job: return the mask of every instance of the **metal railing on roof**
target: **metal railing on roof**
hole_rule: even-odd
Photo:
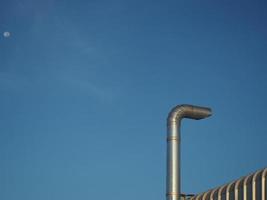
[[[189,198],[191,200],[267,200],[267,185],[266,180],[267,172],[267,168],[262,169],[256,172],[224,185],[200,194],[194,196]]]

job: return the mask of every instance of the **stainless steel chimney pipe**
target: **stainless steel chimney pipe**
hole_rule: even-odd
[[[167,119],[167,169],[166,200],[180,200],[180,144],[181,139],[180,134],[180,126],[182,118],[188,118],[198,120],[211,116],[212,112],[210,108],[183,104],[184,105],[179,105],[173,108],[170,112]]]

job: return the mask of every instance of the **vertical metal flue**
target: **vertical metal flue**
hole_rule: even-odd
[[[210,108],[190,105],[184,105],[178,105],[172,109],[168,116],[167,123],[167,179],[166,200],[180,200],[180,144],[180,123],[183,118],[188,118],[197,120],[209,117],[212,113]]]

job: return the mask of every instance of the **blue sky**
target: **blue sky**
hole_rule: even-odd
[[[129,1],[125,0],[105,1],[94,1],[16,0],[10,1],[2,0],[0,8],[0,184],[0,199],[11,200],[37,200],[115,199],[120,200],[149,199],[160,200],[165,198],[166,120],[167,114],[173,106],[184,103],[208,106],[213,109],[213,117],[200,121],[184,120],[182,128],[182,192],[187,193],[198,193],[223,184],[266,166],[267,132],[266,123],[267,55],[267,5],[265,1],[206,1]],[[10,37],[4,37],[4,32],[10,32]]]

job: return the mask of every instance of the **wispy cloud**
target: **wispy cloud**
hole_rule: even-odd
[[[9,72],[0,72],[0,90],[10,92],[25,92],[29,90],[35,91],[36,88],[42,88],[47,91],[52,84],[53,88],[57,90],[61,90],[61,87],[67,88],[70,93],[80,93],[80,95],[85,95],[101,101],[106,102],[110,101],[116,97],[116,91],[110,87],[97,84],[90,80],[90,77],[85,78],[80,75],[80,76],[76,73],[71,73],[67,71],[55,72],[55,71],[48,73],[46,71],[45,75],[41,79],[39,76],[35,76],[35,74],[31,74],[31,79],[22,74],[18,74]]]
[[[34,90],[38,87],[44,87],[44,89],[50,89],[46,84],[54,85],[54,89],[64,86],[74,91],[78,91],[82,94],[85,94],[103,101],[109,101],[116,97],[116,91],[110,86],[102,84],[101,80],[94,77],[86,76],[82,73],[95,69],[88,69],[88,60],[90,63],[90,58],[95,61],[97,59],[103,62],[103,53],[97,52],[93,43],[93,39],[79,27],[67,16],[64,16],[64,13],[59,14],[53,11],[53,1],[48,1],[51,3],[41,13],[37,12],[43,7],[29,4],[33,0],[29,0],[24,3],[20,3],[16,6],[24,20],[28,22],[27,25],[30,30],[30,36],[26,40],[28,50],[27,55],[29,55],[27,58],[23,57],[15,59],[9,57],[10,61],[9,65],[13,66],[13,72],[0,72],[0,90],[20,91],[32,89]],[[34,45],[38,44],[39,54],[35,54]],[[15,48],[21,48],[19,53],[24,52],[23,46]],[[79,72],[75,71],[77,67],[76,64],[86,66],[78,66]],[[84,63],[80,62],[84,58]],[[48,34],[53,37],[47,37]]]
[[[100,99],[102,101],[109,101],[115,98],[116,94],[115,90],[114,89],[110,87],[97,84],[90,80],[90,77],[85,77],[80,74],[75,73],[71,73],[67,71],[58,74],[57,76],[58,81],[61,81],[62,84],[77,91],[77,90],[84,94]]]

